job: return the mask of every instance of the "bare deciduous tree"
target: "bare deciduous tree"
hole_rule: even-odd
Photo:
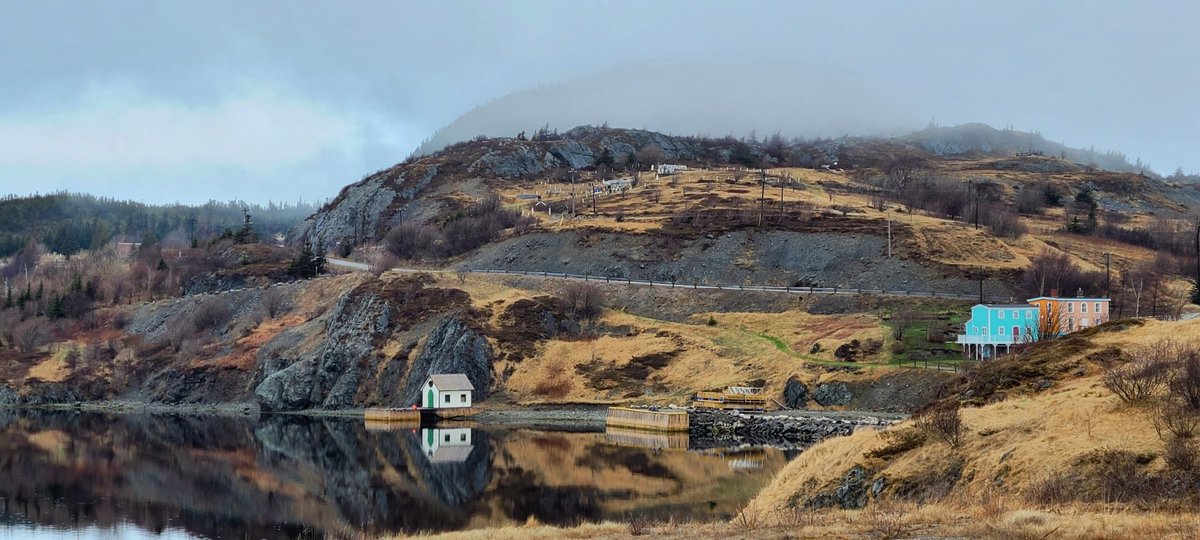
[[[918,414],[916,418],[916,427],[924,431],[929,435],[941,440],[954,448],[961,444],[964,433],[964,426],[959,409],[959,404],[952,401],[938,404]]]
[[[13,333],[14,346],[20,351],[26,353],[30,353],[34,352],[43,345],[50,335],[49,328],[49,323],[45,318],[29,318],[18,325]]]
[[[278,287],[273,287],[266,290],[263,294],[261,300],[261,305],[262,311],[268,318],[273,319],[287,310],[287,298],[283,291]]]
[[[566,309],[572,316],[585,320],[597,317],[601,312],[604,303],[603,292],[598,286],[588,283],[570,283],[560,289],[558,297]]]
[[[902,308],[891,315],[890,321],[893,339],[898,340],[902,340],[905,332],[913,325],[916,319],[916,313],[908,308]]]

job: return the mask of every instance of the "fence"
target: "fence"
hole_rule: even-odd
[[[922,369],[934,369],[940,371],[964,372],[969,370],[973,364],[967,363],[952,363],[924,360],[913,359],[909,360],[900,361],[896,364],[901,367],[908,367]]]

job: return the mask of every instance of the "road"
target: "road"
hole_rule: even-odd
[[[934,298],[964,300],[979,300],[979,295],[930,291],[910,291],[895,289],[877,289],[826,287],[793,287],[761,285],[677,283],[620,277],[598,276],[557,272],[519,271],[496,269],[468,269],[467,273],[505,275],[624,284],[635,286],[660,287],[700,290],[747,291],[789,294],[872,295],[918,298]],[[360,271],[369,270],[369,265],[340,259],[328,258],[329,265]],[[403,272],[454,273],[458,270],[407,268],[397,267],[390,270]],[[984,300],[990,302],[1011,302],[1012,298],[1002,297],[985,297]]]

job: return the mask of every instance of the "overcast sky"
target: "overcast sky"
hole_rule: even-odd
[[[64,189],[153,202],[243,199],[263,202],[325,199],[344,185],[403,159],[434,131],[487,100],[540,85],[590,77],[637,62],[705,70],[708,75],[744,67],[809,76],[796,86],[823,86],[826,95],[852,96],[831,109],[855,120],[844,127],[890,134],[900,127],[977,121],[1035,131],[1068,145],[1118,150],[1151,163],[1158,172],[1200,171],[1200,31],[1200,2],[931,2],[745,2],[430,1],[426,2],[26,1],[0,0],[0,193],[26,194]],[[760,131],[839,135],[828,121],[831,106],[799,103],[786,122],[802,124],[809,109],[827,114],[819,129],[765,124]],[[753,77],[738,76],[728,84],[749,94],[800,92],[781,83],[758,88]],[[719,134],[731,112],[723,109],[704,130]],[[649,95],[673,95],[649,77],[641,81]],[[704,100],[705,93],[683,86],[678,99]],[[678,125],[638,125],[629,127],[677,131]],[[613,111],[599,110],[594,123],[604,122]],[[530,118],[531,128],[551,120]]]

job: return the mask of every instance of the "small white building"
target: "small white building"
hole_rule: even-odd
[[[603,190],[610,194],[615,194],[630,190],[633,186],[633,179],[628,177],[616,178],[602,181]]]
[[[423,428],[421,432],[421,441],[422,451],[429,461],[434,464],[443,463],[456,463],[465,461],[473,449],[471,428]]]
[[[659,164],[654,167],[657,175],[668,175],[683,171],[688,171],[688,166],[677,164]]]
[[[472,396],[474,388],[472,384],[464,374],[435,374],[428,377],[423,387],[422,396],[422,404],[424,408],[466,408],[472,406]]]

